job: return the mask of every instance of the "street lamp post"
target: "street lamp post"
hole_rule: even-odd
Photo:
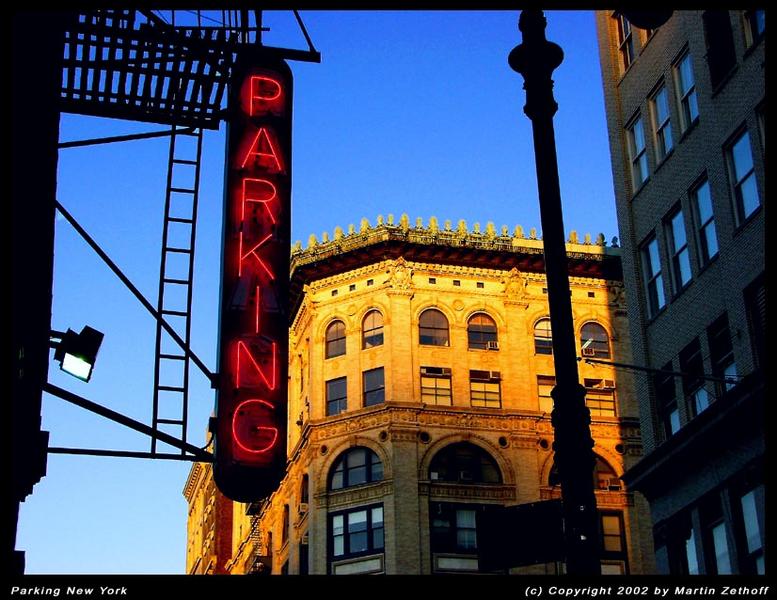
[[[585,403],[585,389],[579,382],[559,182],[553,119],[558,107],[553,95],[552,71],[563,61],[563,50],[556,44],[548,41],[545,36],[546,20],[541,10],[523,10],[519,20],[519,27],[524,41],[512,50],[508,60],[511,67],[523,76],[526,99],[524,110],[532,124],[551,325],[556,384],[551,393],[553,400],[552,423],[555,433],[553,446],[562,490],[566,567],[569,574],[600,574],[598,521],[595,495],[593,489],[594,443],[590,433],[590,412]]]

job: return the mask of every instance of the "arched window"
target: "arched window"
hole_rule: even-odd
[[[285,503],[283,510],[282,522],[281,539],[281,543],[283,544],[288,541],[289,537],[290,515],[289,505]]]
[[[330,358],[344,355],[346,351],[345,324],[339,320],[335,320],[327,327],[326,334],[326,340],[325,357]]]
[[[594,470],[594,488],[601,490],[616,491],[621,489],[622,483],[611,466],[597,455]]]
[[[367,312],[362,323],[362,348],[366,349],[378,346],[383,345],[384,341],[383,332],[383,315],[377,310],[374,309]]]
[[[449,445],[438,452],[432,460],[429,471],[429,477],[431,481],[466,483],[476,483],[497,484],[502,482],[501,473],[496,462],[490,454],[476,445],[466,442],[461,442]]]
[[[605,461],[597,455],[593,473],[593,485],[595,490],[599,490],[616,491],[622,489],[622,483],[611,466]],[[548,485],[552,486],[559,486],[561,483],[557,465],[554,462],[549,475]]]
[[[383,480],[383,465],[376,453],[366,447],[354,447],[343,453],[333,465],[330,477],[330,490],[337,490]]]
[[[304,503],[307,504],[309,500],[309,477],[306,472],[302,477],[300,485],[300,503]]]
[[[493,350],[498,350],[498,335],[496,323],[490,316],[484,313],[479,313],[474,315],[469,319],[467,328],[468,336],[468,346],[470,349]]]
[[[449,346],[449,338],[448,321],[444,314],[436,309],[428,309],[421,314],[419,320],[419,340],[421,345],[445,346]]]
[[[535,354],[552,354],[552,339],[551,322],[549,318],[542,318],[535,323],[534,330],[534,334]]]
[[[594,322],[590,322],[583,325],[581,332],[581,352],[583,356],[587,356],[605,358],[610,358],[609,336],[604,327]]]

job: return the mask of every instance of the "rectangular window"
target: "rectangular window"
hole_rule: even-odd
[[[688,407],[688,413],[692,419],[709,407],[711,399],[705,387],[703,359],[699,339],[695,339],[679,352],[679,358],[680,370],[683,374],[682,381],[683,389]]]
[[[660,163],[673,148],[673,142],[670,119],[670,113],[668,95],[666,86],[662,84],[658,90],[652,97],[650,102],[655,135],[656,162]]]
[[[477,546],[476,507],[472,506],[447,503],[431,503],[430,508],[431,530],[431,545],[433,553],[472,554],[477,554]]]
[[[367,507],[336,514],[330,515],[330,546],[332,550],[331,555],[336,559],[340,559],[371,554],[384,551],[384,543],[383,505]]]
[[[725,313],[707,328],[707,335],[710,352],[710,358],[713,375],[727,379],[726,383],[717,383],[717,389],[718,395],[735,387],[737,380],[737,372],[727,314]]]
[[[684,542],[685,555],[687,567],[687,573],[690,575],[699,575],[699,564],[696,546],[696,536],[694,531],[691,527]]]
[[[723,82],[736,64],[736,58],[733,35],[729,11],[723,10],[706,10],[702,15],[707,51],[706,56],[709,68],[711,84],[714,90]]]
[[[496,371],[490,371],[470,370],[470,390],[471,406],[476,407],[480,407],[497,408],[501,407],[501,394],[500,373]]]
[[[733,192],[737,222],[740,225],[761,206],[756,183],[749,133],[744,130],[728,148],[727,155],[731,181],[733,188]]]
[[[655,528],[655,543],[657,550],[657,556],[662,550],[666,558],[666,567],[661,571],[665,574],[684,575],[694,575],[699,574],[699,565],[696,548],[696,535],[693,528],[690,511],[684,511],[674,516],[668,521]]]
[[[614,381],[607,379],[590,379],[586,378],[583,381],[586,392],[585,402],[592,416],[616,416],[616,405]],[[537,379],[539,410],[549,415],[553,409],[553,403],[551,392],[556,383],[555,376],[538,375]]]
[[[762,273],[751,283],[746,287],[743,293],[753,354],[755,363],[759,366],[765,365],[766,311],[765,277]]]
[[[666,304],[658,243],[654,235],[647,243],[643,245],[641,252],[644,272],[644,280],[648,309],[649,318],[655,317],[658,313]]]
[[[599,511],[599,517],[602,569],[602,573],[621,574],[627,574],[627,553],[623,517],[622,512]]]
[[[693,68],[690,55],[687,51],[676,64],[674,70],[677,95],[679,103],[679,108],[681,129],[684,133],[699,117],[699,113]]]
[[[614,381],[605,379],[590,379],[586,378],[583,385],[586,389],[586,395],[585,399],[586,405],[589,409],[592,416],[599,416],[616,417],[616,405]]]
[[[426,404],[444,405],[451,406],[452,400],[451,369],[442,367],[421,367],[421,401]]]
[[[347,409],[347,377],[341,377],[326,382],[326,396],[327,416],[331,416],[339,414],[343,412]]]
[[[555,385],[555,376],[537,375],[537,380],[539,407],[539,410],[544,413],[550,415],[553,409],[553,401],[550,393]]]
[[[664,440],[668,439],[680,429],[680,419],[676,395],[675,376],[670,372],[674,369],[671,361],[661,369],[662,372],[655,373],[653,378],[658,419],[661,425],[661,430]]]
[[[584,386],[586,389],[586,395],[585,400],[592,416],[601,416],[616,417],[616,405],[614,381],[605,379],[585,379],[584,381]]]
[[[648,165],[643,124],[641,116],[637,116],[627,127],[628,146],[631,165],[633,192],[636,192],[646,180],[648,176]]]
[[[696,222],[700,264],[703,266],[707,265],[718,253],[718,244],[709,182],[706,177],[690,192],[691,201],[694,211]]]
[[[765,563],[763,537],[763,530],[764,486],[760,485],[746,493],[739,498],[742,519],[741,523],[742,527],[744,546],[741,559],[743,573],[763,575],[765,571]]]
[[[732,573],[725,522],[716,525],[711,529],[714,554],[714,560],[717,574],[723,575]]]
[[[365,407],[385,403],[385,393],[384,370],[383,366],[378,368],[369,370],[363,372],[363,404]]]
[[[620,60],[621,74],[624,74],[632,63],[634,59],[635,54],[633,37],[630,22],[622,14],[616,14],[615,18],[617,22],[618,41]]]
[[[745,32],[746,45],[749,47],[755,44],[763,38],[765,31],[765,9],[760,9],[758,10],[744,10]]]
[[[668,219],[666,225],[667,237],[671,259],[671,264],[675,295],[683,290],[691,280],[691,271],[690,258],[687,241],[684,218],[682,210],[678,208]]]

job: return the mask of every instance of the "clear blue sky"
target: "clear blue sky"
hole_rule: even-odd
[[[530,122],[522,111],[525,99],[522,77],[507,67],[507,55],[520,41],[518,11],[454,12],[301,12],[322,64],[291,63],[295,78],[293,146],[293,240],[303,240],[367,218],[374,224],[378,215],[408,213],[412,224],[417,217],[476,223],[540,228]],[[190,463],[61,455],[48,458],[48,473],[21,507],[17,548],[26,551],[27,573],[183,573],[185,569],[187,506],[182,494]],[[155,322],[63,219],[57,220],[52,328],[62,330],[90,325],[106,333],[92,381],[87,385],[63,374],[52,360],[49,381],[143,422],[151,423]],[[165,138],[61,150],[57,199],[76,217],[152,303],[156,304],[168,142]],[[618,236],[593,12],[548,12],[547,36],[565,50],[565,59],[553,77],[559,109],[555,121],[566,231],[604,233],[608,242]],[[224,129],[206,132],[197,241],[192,349],[215,370],[224,146]],[[51,432],[50,445],[149,451],[148,438],[53,397],[44,396],[43,428]],[[62,115],[61,141],[162,129],[154,125]],[[202,446],[214,398],[206,378],[192,365],[189,440]],[[305,48],[290,11],[266,14],[266,44]]]

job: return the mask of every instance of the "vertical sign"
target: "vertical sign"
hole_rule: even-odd
[[[228,120],[220,318],[219,381],[216,403],[215,436],[215,481],[222,493],[234,500],[246,502],[264,498],[276,489],[285,471],[286,455],[288,340],[288,295],[290,248],[291,136],[292,74],[285,61],[243,56],[236,66],[230,95]]]

